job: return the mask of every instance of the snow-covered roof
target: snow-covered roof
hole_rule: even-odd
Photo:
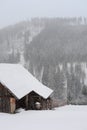
[[[54,90],[52,90],[49,88],[45,86],[41,83],[28,72],[25,68],[18,64],[5,64],[1,63],[0,66],[0,82],[5,86],[19,99],[23,97],[32,91],[36,92],[38,94],[44,98],[46,98],[44,99],[48,98],[53,91]]]

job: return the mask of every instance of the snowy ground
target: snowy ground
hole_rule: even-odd
[[[13,114],[10,114],[0,113],[0,130],[87,130],[87,106],[65,106],[63,107],[57,108],[56,110],[40,111],[22,111],[19,113],[11,115]]]

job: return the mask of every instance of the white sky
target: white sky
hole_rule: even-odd
[[[0,28],[1,28],[8,25],[13,24],[20,21],[29,19],[33,17],[70,17],[79,16],[83,16],[87,17],[87,0],[0,0]]]

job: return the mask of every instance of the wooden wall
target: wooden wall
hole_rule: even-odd
[[[13,113],[15,112],[16,108],[23,108],[27,110],[42,110],[51,109],[52,107],[51,105],[51,101],[50,97],[47,99],[45,99],[33,91],[27,95],[22,98],[23,99],[17,100],[13,94],[5,87],[0,83],[0,112]]]
[[[13,113],[15,112],[16,106],[16,100],[12,94],[12,93],[9,92],[7,88],[5,88],[0,82],[0,112]],[[13,101],[14,101],[14,102],[13,103]]]
[[[49,97],[48,99],[44,99],[44,98],[37,94],[33,91],[18,101],[20,103],[17,103],[21,105],[19,107],[25,108],[27,110],[42,110],[51,109],[52,108],[51,105],[51,98]]]

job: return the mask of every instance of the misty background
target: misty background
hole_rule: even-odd
[[[23,65],[30,72],[41,82],[54,90],[52,97],[63,102],[66,101],[72,104],[87,104],[87,19],[86,10],[87,0],[52,0],[43,0],[45,1],[38,0],[34,1],[24,0],[15,1],[11,0],[6,0],[8,1],[2,0],[4,1],[0,1],[0,56],[0,63],[19,63]]]
[[[86,17],[87,15],[87,9],[86,4],[87,6],[87,0],[0,0],[0,28],[1,28],[8,25],[14,24],[18,22],[26,20],[30,20],[33,17],[79,17],[81,16]]]

